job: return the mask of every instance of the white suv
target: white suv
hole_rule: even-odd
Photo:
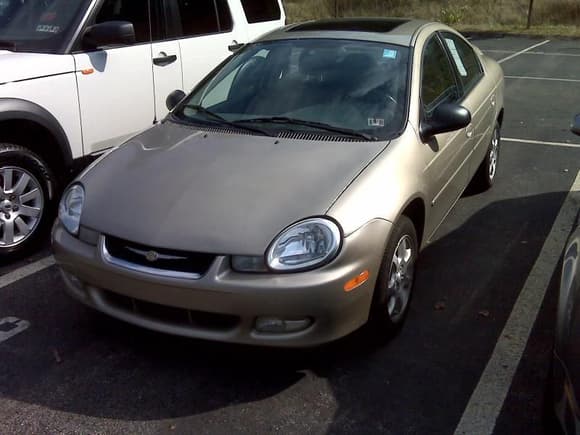
[[[22,254],[35,246],[48,226],[57,195],[78,162],[119,144],[162,119],[167,113],[165,99],[172,90],[182,89],[188,92],[209,72],[242,44],[284,24],[285,14],[280,0],[0,0],[0,258]]]

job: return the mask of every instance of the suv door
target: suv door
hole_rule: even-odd
[[[84,150],[87,154],[118,145],[131,136],[152,125],[155,116],[154,109],[154,97],[153,74],[151,63],[151,25],[149,0],[104,0],[89,22],[91,24],[118,20],[131,22],[135,29],[136,43],[129,46],[115,47],[84,51],[81,44],[74,56],[76,66]]]
[[[233,15],[227,0],[165,0],[169,4],[173,3],[176,9],[175,22],[172,27],[173,36],[178,39],[182,58],[183,80],[183,88],[187,93],[212,70],[231,54],[229,47],[247,41],[244,25],[239,13]]]
[[[426,174],[429,182],[431,205],[431,215],[425,232],[430,237],[462,193],[468,180],[468,165],[466,160],[469,150],[467,132],[465,128],[461,130],[437,135],[429,140],[425,145],[431,149],[432,153],[426,169]],[[435,34],[425,44],[422,55],[421,96],[422,117],[424,121],[428,121],[438,106],[445,103],[455,103],[459,101],[462,95],[460,86],[447,54],[440,41],[439,37]]]
[[[495,112],[495,97],[492,89],[491,93],[478,87],[484,75],[483,69],[477,55],[471,46],[458,35],[449,32],[445,32],[441,34],[462,86],[463,97],[460,103],[469,110],[472,116],[471,142],[469,172],[469,180],[475,174],[487,150],[493,129]]]

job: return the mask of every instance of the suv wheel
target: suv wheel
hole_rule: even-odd
[[[23,147],[12,144],[0,143],[0,258],[14,258],[22,256],[37,246],[45,234],[51,218],[53,206],[54,180],[48,166],[35,154]]]

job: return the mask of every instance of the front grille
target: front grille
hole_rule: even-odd
[[[108,253],[113,259],[119,260],[130,265],[140,266],[145,268],[168,272],[175,272],[187,274],[203,276],[208,270],[215,259],[216,255],[210,254],[156,248],[127,241],[111,236],[107,236],[105,240],[105,246]]]
[[[103,291],[103,295],[107,304],[119,310],[134,314],[147,319],[158,321],[170,325],[190,327],[198,329],[210,330],[227,331],[236,327],[240,321],[239,317],[231,315],[213,313],[191,310],[153,303],[129,297],[110,291]]]

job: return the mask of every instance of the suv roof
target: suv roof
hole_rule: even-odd
[[[375,41],[408,46],[412,45],[412,38],[418,30],[430,22],[427,21],[401,18],[346,18],[344,19],[325,19],[290,25],[272,32],[260,39],[267,40],[305,38],[334,38],[355,39]]]

